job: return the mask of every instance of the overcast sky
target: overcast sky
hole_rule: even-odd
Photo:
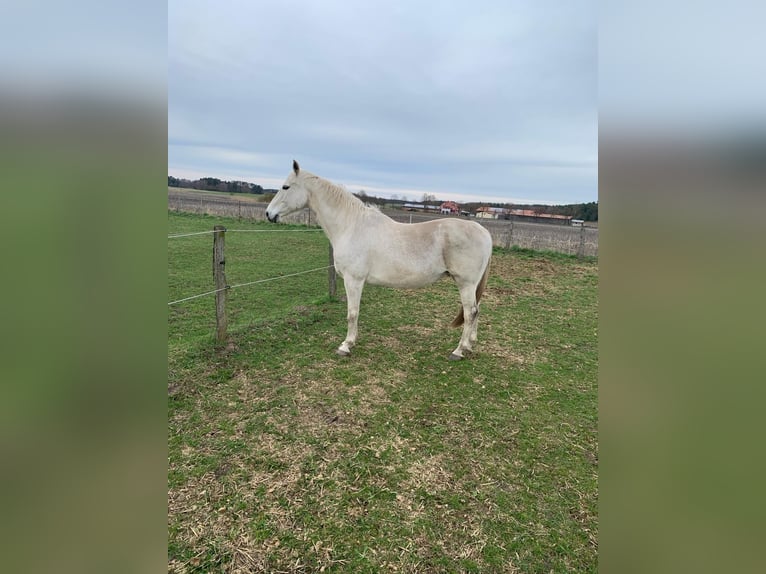
[[[295,157],[303,168],[355,191],[419,200],[425,192],[446,200],[529,203],[577,203],[597,200],[597,20],[595,3],[563,0],[445,2],[441,1],[237,0],[169,0],[168,8],[168,175],[191,178],[206,176],[250,181],[268,187],[280,187]]]

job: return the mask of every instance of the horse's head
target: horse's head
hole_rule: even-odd
[[[276,222],[280,216],[287,215],[305,207],[308,203],[308,191],[304,185],[304,180],[301,176],[299,164],[294,159],[293,164],[293,170],[286,179],[281,189],[271,201],[266,210],[267,219],[271,222]]]

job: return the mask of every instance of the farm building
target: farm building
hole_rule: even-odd
[[[565,225],[569,225],[572,220],[571,216],[555,214],[541,213],[531,209],[525,209],[482,206],[477,209],[475,215],[477,218],[496,219],[515,220],[533,223],[543,223]]]
[[[496,207],[491,207],[483,206],[478,208],[477,208],[475,216],[478,218],[497,219],[502,219],[508,214],[508,210],[504,208]]]
[[[410,211],[422,211],[425,209],[425,205],[421,204],[409,203],[405,203],[403,206],[404,209]]]
[[[444,215],[448,215],[453,214],[455,215],[459,213],[460,209],[457,203],[451,201],[447,201],[442,203],[440,207],[440,213]]]
[[[405,203],[403,206],[404,209],[410,211],[438,212],[439,207],[434,205],[418,204],[412,203]]]
[[[569,225],[573,216],[569,216],[556,214],[539,213],[533,210],[525,209],[510,209],[508,211],[509,219],[519,220],[534,223],[550,223],[562,225]]]

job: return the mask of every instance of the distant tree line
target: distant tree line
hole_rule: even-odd
[[[526,206],[525,209],[533,209],[540,213],[545,213],[570,216],[575,219],[581,219],[585,221],[598,221],[598,202],[585,203],[562,205],[542,205]]]
[[[168,186],[201,190],[234,193],[263,194],[268,193],[276,193],[277,190],[271,189],[264,189],[261,185],[243,181],[227,181],[212,177],[204,177],[196,180],[192,180],[168,176]]]

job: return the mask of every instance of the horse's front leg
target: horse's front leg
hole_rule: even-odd
[[[344,283],[347,299],[347,313],[348,329],[346,338],[337,350],[337,354],[341,356],[348,356],[356,342],[359,310],[361,297],[364,284],[364,280],[356,280],[346,276]]]

